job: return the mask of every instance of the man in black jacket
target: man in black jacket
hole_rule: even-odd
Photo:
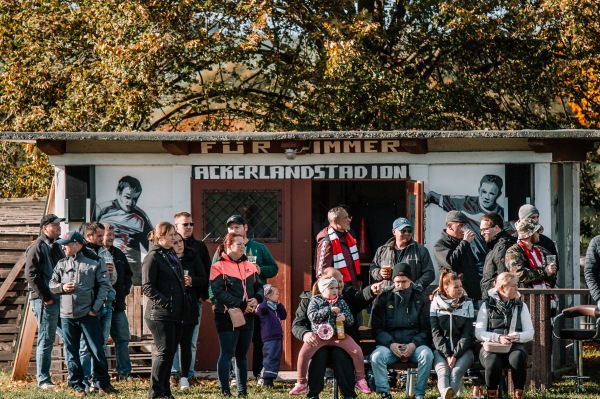
[[[486,243],[486,249],[489,251],[486,256],[483,272],[483,278],[481,281],[481,290],[483,299],[486,299],[488,295],[488,290],[494,287],[496,277],[503,272],[508,271],[505,265],[505,258],[506,252],[510,247],[516,243],[516,239],[503,229],[504,224],[501,216],[494,212],[488,212],[482,218],[480,224],[480,231]]]
[[[475,309],[478,309],[482,298],[481,293],[480,278],[476,258],[471,247],[471,243],[476,237],[475,233],[471,230],[465,227],[468,222],[467,216],[462,211],[449,211],[446,217],[446,228],[442,232],[441,237],[436,243],[434,247],[435,258],[439,267],[463,275],[463,282],[466,293],[473,301]]]
[[[596,236],[591,240],[586,253],[585,261],[584,274],[587,285],[590,290],[590,294],[592,298],[597,304],[600,309],[600,236]]]
[[[132,279],[133,273],[125,255],[122,251],[113,245],[115,239],[114,226],[105,222],[104,246],[113,257],[114,266],[117,272],[117,280],[113,286],[116,295],[113,304],[113,310],[110,331],[110,335],[115,345],[115,356],[116,362],[117,380],[124,380],[129,381],[133,379],[131,375],[131,369],[132,369],[129,352],[130,332],[128,319],[126,313],[126,298],[129,294],[132,286]]]
[[[25,275],[30,293],[31,307],[37,320],[38,328],[36,355],[36,376],[38,385],[43,389],[53,389],[57,388],[52,382],[50,372],[52,352],[58,325],[60,321],[60,297],[50,292],[49,282],[57,262],[65,256],[60,246],[54,242],[60,237],[61,230],[60,223],[66,220],[53,214],[43,216],[40,222],[41,234],[26,250],[25,267]]]

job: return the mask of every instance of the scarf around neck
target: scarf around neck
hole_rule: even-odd
[[[342,251],[340,239],[337,234],[337,231],[331,225],[327,231],[332,247],[333,261],[333,266],[342,273],[344,282],[348,282],[352,280]],[[345,232],[346,243],[347,243],[352,256],[355,269],[357,275],[360,274],[360,261],[356,241],[349,232]]]

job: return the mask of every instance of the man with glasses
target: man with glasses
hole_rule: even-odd
[[[392,266],[401,262],[406,263],[410,266],[412,275],[414,279],[414,283],[420,285],[424,290],[435,280],[435,272],[432,260],[427,248],[420,244],[414,241],[412,225],[407,218],[398,218],[393,222],[392,231],[393,237],[388,240],[385,244],[378,248],[372,261],[370,267],[370,272],[371,278],[375,281],[384,281],[386,286],[392,285]]]
[[[467,294],[473,301],[475,309],[479,309],[480,303],[482,298],[481,291],[479,271],[477,265],[477,260],[470,244],[476,239],[476,235],[474,231],[466,227],[469,222],[468,218],[462,211],[449,211],[446,216],[446,228],[442,232],[441,237],[436,243],[434,247],[434,253],[436,261],[439,267],[463,275],[463,280],[464,288]]]
[[[319,232],[317,236],[317,247],[315,268],[316,276],[320,277],[324,269],[330,267],[334,267],[341,272],[344,277],[344,281],[359,289],[361,288],[360,273],[360,261],[356,241],[349,231],[352,218],[344,207],[340,206],[332,208],[328,212],[328,217],[329,225]]]
[[[488,252],[486,256],[481,284],[482,295],[483,299],[487,298],[489,290],[494,287],[496,278],[500,273],[508,271],[505,265],[505,256],[507,251],[517,240],[509,234],[503,229],[504,223],[502,217],[498,214],[494,212],[489,212],[484,215],[480,223],[480,231],[485,241]]]
[[[174,224],[177,231],[183,239],[185,249],[189,248],[200,261],[206,276],[210,275],[210,269],[212,264],[207,246],[203,241],[196,240],[193,234],[194,228],[194,224],[190,213],[183,211],[174,215]],[[177,376],[181,368],[180,363],[179,349],[175,354],[171,372],[171,383],[176,383],[179,377],[187,378],[189,382],[193,382],[195,373],[194,367],[197,348],[198,335],[202,316],[203,303],[198,300],[198,322],[195,326],[191,338],[192,342],[191,346],[192,356],[188,376]],[[199,293],[202,300],[208,299],[208,288],[203,288]]]
[[[419,286],[413,284],[411,268],[407,263],[399,263],[394,265],[392,273],[393,279],[393,289],[388,289],[381,293],[373,306],[371,321],[373,336],[377,345],[371,356],[371,362],[377,393],[381,394],[381,399],[391,399],[387,365],[392,363],[410,361],[418,364],[417,379],[414,390],[415,399],[424,399],[428,378],[431,371],[433,360],[433,354],[430,348],[431,342],[431,330],[429,314],[430,302]]]

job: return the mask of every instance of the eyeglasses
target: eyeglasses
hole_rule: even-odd
[[[401,230],[401,233],[405,234],[409,234],[413,232],[412,228],[405,228]]]
[[[194,225],[194,223],[192,222],[188,222],[190,223],[180,223],[178,224],[186,227],[193,227]]]

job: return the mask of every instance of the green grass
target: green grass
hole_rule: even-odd
[[[573,380],[556,380],[552,388],[548,390],[535,392],[529,391],[525,394],[527,399],[595,399],[600,398],[600,343],[585,346],[584,373],[592,378],[585,382],[586,393],[582,394],[575,394]],[[0,375],[0,399],[51,399],[72,398],[72,390],[64,383],[59,383],[59,389],[55,391],[45,391],[36,387],[34,377],[29,375],[27,381],[11,382],[9,373],[3,372]],[[205,379],[198,385],[193,386],[183,394],[174,386],[173,393],[176,398],[187,399],[205,398],[210,399],[221,399],[217,380]],[[293,384],[276,382],[276,387],[272,389],[257,387],[254,381],[250,381],[248,389],[249,399],[276,399],[291,398],[287,393]],[[137,398],[147,398],[148,386],[148,379],[142,379],[132,383],[114,382],[114,386],[121,392],[113,397],[130,399]],[[430,380],[426,399],[436,399],[439,394],[435,386],[435,381]],[[322,399],[333,399],[332,390],[327,387],[321,395]],[[393,397],[397,399],[404,398],[404,390],[400,391],[392,391]],[[378,398],[377,394],[359,395],[359,399]],[[470,386],[467,386],[462,398],[470,398]],[[97,395],[87,395],[92,398]]]

